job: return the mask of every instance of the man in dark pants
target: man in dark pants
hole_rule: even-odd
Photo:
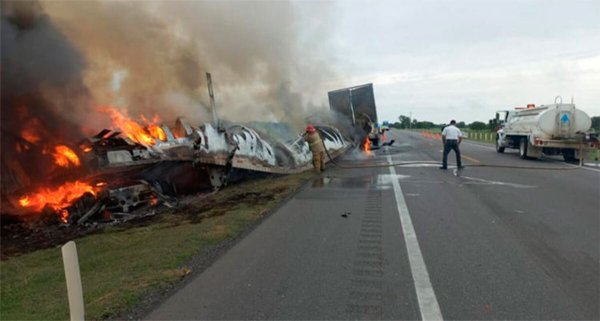
[[[454,125],[456,124],[455,120],[451,120],[450,125],[445,127],[442,132],[442,139],[444,147],[443,156],[443,165],[439,169],[447,169],[447,157],[450,151],[450,150],[454,150],[456,155],[456,162],[459,169],[463,168],[461,161],[461,157],[460,153],[459,146],[462,140],[463,136],[462,132]]]

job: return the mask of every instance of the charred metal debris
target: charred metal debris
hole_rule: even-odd
[[[105,222],[119,222],[154,213],[153,206],[175,207],[178,202],[177,196],[218,189],[233,181],[263,174],[293,174],[312,169],[311,152],[301,136],[286,140],[264,131],[237,124],[215,128],[209,122],[199,127],[193,127],[180,117],[173,128],[163,125],[164,140],[157,140],[152,144],[143,144],[130,139],[121,133],[106,129],[80,143],[81,159],[87,174],[77,179],[91,188],[62,208],[46,206],[42,212],[51,217],[58,217],[63,224],[83,224]],[[336,157],[345,152],[352,144],[334,127],[318,126],[329,155]],[[23,212],[22,208],[13,206],[17,212]]]

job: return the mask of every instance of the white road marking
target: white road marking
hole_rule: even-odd
[[[600,170],[598,169],[591,168],[589,167],[584,167],[586,166],[582,167],[583,169],[596,172],[600,173]]]
[[[471,177],[465,176],[460,176],[464,179],[470,180],[473,182],[466,182],[462,184],[472,184],[493,185],[500,185],[512,187],[517,188],[527,189],[528,188],[536,188],[536,186],[525,185],[513,183],[509,183],[505,182],[488,180],[480,178]]]
[[[377,175],[377,185],[389,185],[394,180],[404,180],[412,177],[409,175],[399,175],[393,176],[389,174],[379,174],[381,175]]]
[[[584,166],[586,165],[580,167],[579,165],[567,164],[568,166],[572,167],[576,167],[587,170],[596,172],[600,172],[600,170],[598,169],[593,168],[589,167]]]
[[[418,242],[409,211],[404,198],[399,182],[395,178],[392,182],[395,195],[396,202],[408,255],[411,272],[414,282],[422,320],[443,320],[436,296],[429,277],[428,273]],[[389,166],[391,177],[396,177],[396,172],[394,166]],[[387,158],[389,164],[393,164],[390,154]]]

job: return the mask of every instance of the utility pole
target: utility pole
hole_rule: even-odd
[[[409,129],[411,129],[412,125],[412,112],[410,112],[409,115]]]

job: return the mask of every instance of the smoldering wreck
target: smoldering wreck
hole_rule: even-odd
[[[225,55],[240,49],[214,45],[201,48],[211,54],[199,54],[198,48],[169,33],[169,19],[159,20],[151,14],[122,3],[85,3],[71,4],[27,2],[16,1],[2,3],[2,34],[1,213],[2,223],[41,219],[48,222],[71,225],[129,220],[158,206],[174,207],[181,196],[220,189],[238,180],[263,175],[281,175],[297,173],[312,169],[311,154],[307,145],[298,134],[298,126],[291,127],[286,116],[293,115],[297,124],[301,114],[283,107],[271,121],[251,122],[227,121],[216,116],[214,104],[198,103],[196,92],[207,93],[199,70],[207,70],[207,64],[230,75],[221,82],[235,81],[234,87],[257,78],[249,74],[254,70],[239,62],[240,55]],[[286,83],[288,68],[287,64],[274,64],[255,85],[261,90],[268,87],[267,95],[257,95],[259,102],[267,101],[272,111],[280,106],[302,105],[285,103],[297,96]],[[353,144],[339,132],[339,124],[323,121],[317,124],[329,155],[335,159]],[[268,30],[272,24],[286,23],[291,13],[288,5],[282,4],[273,9],[281,11],[279,15],[268,15],[272,21],[256,27]],[[129,71],[127,84],[118,94],[103,81],[120,74],[119,68]],[[108,36],[91,38],[68,26],[80,24],[86,18],[95,32]],[[166,92],[175,94],[180,109],[161,108]],[[210,10],[221,10],[220,4],[198,3],[196,10],[211,19]],[[262,48],[259,64],[281,59],[281,55],[274,56],[270,47]],[[246,42],[249,36],[242,25],[231,30],[230,38]],[[145,35],[147,27],[119,30],[131,25],[133,18],[136,26],[152,27],[152,42]],[[236,98],[229,92],[229,99],[220,110],[241,110],[228,105]],[[288,33],[270,35],[283,40],[290,38]],[[64,24],[61,29],[53,18],[53,12]],[[175,118],[178,114],[195,117],[190,122],[184,118]],[[113,102],[115,106],[98,106],[104,100]],[[80,15],[91,8],[94,17]],[[112,59],[106,63],[92,64],[106,57]],[[85,80],[85,72],[100,77]],[[128,106],[135,119],[126,113],[124,106]],[[178,49],[162,54],[166,47]],[[232,65],[242,69],[231,73]],[[294,52],[286,51],[292,62]],[[240,94],[246,99],[255,93]],[[197,38],[200,30],[190,30]],[[200,62],[207,56],[218,58]],[[109,124],[99,118],[111,119]],[[151,117],[137,117],[140,113]],[[208,93],[213,98],[212,86]],[[168,119],[168,126],[161,118]]]
[[[192,126],[183,118],[178,118],[174,126],[160,125],[128,127],[137,129],[126,132],[104,129],[94,136],[80,142],[78,151],[69,150],[70,158],[66,157],[67,161],[79,164],[83,168],[76,170],[80,176],[73,180],[64,182],[57,186],[50,186],[9,198],[9,204],[4,204],[2,213],[26,217],[34,212],[56,215],[63,224],[80,224],[90,221],[111,221],[129,218],[144,212],[138,210],[158,205],[175,206],[178,196],[186,195],[205,190],[218,189],[233,181],[253,176],[257,173],[278,174],[292,174],[312,169],[311,152],[301,136],[289,141],[283,141],[270,135],[267,130],[262,130],[238,124],[222,124],[206,123],[199,126]],[[345,152],[352,145],[336,128],[328,126],[317,126],[329,155],[334,158]],[[4,173],[15,176],[15,168],[3,168]],[[267,123],[263,127],[285,127],[285,124]]]

